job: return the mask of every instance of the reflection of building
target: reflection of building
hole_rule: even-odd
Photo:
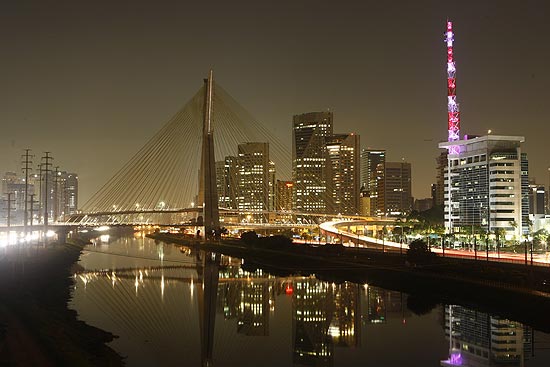
[[[515,236],[517,240],[528,231],[528,164],[526,154],[521,152],[521,144],[525,138],[517,136],[501,136],[489,135],[451,142],[440,143],[439,148],[459,147],[459,153],[448,155],[448,165],[445,169],[445,224],[447,231],[455,232],[461,228],[476,225],[493,232],[497,229],[504,230],[509,239]]]
[[[386,290],[381,288],[369,286],[367,289],[367,319],[369,323],[387,323],[386,306]]]
[[[295,366],[332,366],[333,362],[333,344],[332,339],[329,334],[329,326],[331,322],[332,310],[334,306],[331,289],[327,283],[320,282],[314,279],[306,279],[294,283],[293,304],[293,343],[294,347],[293,358],[293,362]]]
[[[220,310],[223,314],[225,319],[237,319],[237,333],[250,336],[265,336],[269,335],[269,312],[270,308],[272,283],[263,281],[257,282],[249,282],[247,277],[268,279],[269,275],[264,274],[260,269],[253,273],[248,273],[237,267],[229,267],[220,273],[220,279],[234,279],[243,278],[242,282],[235,282],[235,281],[224,283],[220,288]]]
[[[332,112],[314,112],[293,116],[293,180],[294,184],[293,203],[294,209],[299,212],[304,212],[323,213],[327,212],[327,201],[328,197],[327,186],[328,181],[326,165],[326,142],[327,138],[333,135],[333,116]]]
[[[384,206],[383,197],[384,181],[385,159],[386,154],[385,150],[381,150],[361,149],[361,168],[360,172],[361,176],[360,185],[370,194],[370,216],[382,215]],[[379,208],[382,208],[382,212],[379,212]]]
[[[329,328],[329,333],[332,338],[335,345],[341,347],[355,347],[359,346],[361,333],[360,318],[360,304],[359,285],[351,283],[346,283],[336,286],[334,297],[335,309]]]
[[[237,332],[249,336],[265,336],[269,335],[269,285],[264,282],[260,283],[243,283],[241,287],[241,301],[239,307],[239,312],[237,320]]]
[[[351,133],[352,134],[335,134],[327,139],[327,150],[328,160],[327,164],[329,180],[326,182],[329,189],[329,212],[334,213],[356,215],[359,209],[360,174],[359,159],[359,135]]]
[[[531,355],[532,330],[517,322],[503,319],[460,306],[445,306],[445,335],[449,339],[450,355],[449,359],[441,362],[441,366],[450,366],[459,365],[475,367],[492,366],[523,366],[523,361]]]

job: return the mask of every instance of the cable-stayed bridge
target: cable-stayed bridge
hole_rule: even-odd
[[[273,199],[275,187],[267,188],[274,192],[271,196],[252,193],[257,206],[252,210],[243,208],[235,204],[229,204],[218,197],[219,180],[224,168],[223,163],[239,156],[238,145],[245,143],[267,143],[268,150],[269,177],[264,177],[261,185],[275,185],[274,176],[287,181],[291,179],[291,159],[289,147],[259,121],[254,118],[220,86],[214,82],[212,72],[195,95],[82,207],[82,213],[72,216],[67,222],[71,224],[93,225],[112,224],[150,224],[173,225],[202,220],[206,227],[213,228],[245,222],[250,224],[252,215],[261,215],[264,223],[296,223],[299,216],[299,223],[316,225],[333,217],[323,214],[276,212]],[[252,179],[249,185],[258,184],[257,172],[243,172],[243,177],[250,174]],[[255,164],[253,170],[268,170]]]

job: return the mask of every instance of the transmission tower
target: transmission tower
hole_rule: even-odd
[[[59,195],[58,191],[59,185],[59,166],[56,166],[55,168],[53,184],[53,198],[54,196],[53,205],[53,215],[54,221],[57,221],[59,216]]]
[[[447,46],[447,79],[448,101],[448,141],[451,142],[460,140],[460,118],[459,105],[456,100],[456,68],[454,60],[453,49],[454,35],[451,21],[447,21],[447,28],[445,41]],[[454,145],[449,147],[449,154],[459,154],[459,146]]]
[[[40,166],[41,178],[44,179],[44,197],[43,201],[44,215],[44,226],[47,230],[48,222],[48,200],[50,196],[48,190],[48,184],[49,174],[51,171],[50,166],[52,165],[51,160],[53,160],[50,154],[52,152],[44,152],[44,156],[42,158],[42,162]]]
[[[11,213],[14,209],[12,205],[15,201],[15,200],[13,197],[12,199],[13,193],[7,193],[7,199],[4,199],[4,202],[6,202],[7,212],[7,217],[6,215],[7,221],[7,227],[10,227],[11,225]]]
[[[29,213],[30,211],[30,225],[32,228],[33,224],[33,220],[35,209],[35,204],[38,202],[34,200],[34,198],[35,194],[29,194],[30,198],[29,202],[30,206]]]
[[[25,149],[25,153],[26,154],[22,155],[23,161],[22,160],[23,167],[23,171],[25,175],[25,180],[24,203],[24,231],[27,232],[28,218],[28,199],[29,193],[28,195],[29,183],[29,173],[32,169],[30,165],[32,165],[32,161],[33,155],[29,154],[30,149]]]

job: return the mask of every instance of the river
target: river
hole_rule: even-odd
[[[323,282],[313,277],[275,277],[260,270],[248,272],[241,268],[241,260],[210,253],[198,252],[182,247],[155,242],[137,231],[134,236],[118,237],[103,235],[86,247],[78,263],[81,270],[76,273],[70,308],[77,310],[80,320],[120,336],[109,345],[125,358],[128,366],[333,366],[443,366],[452,365],[475,366],[548,366],[550,362],[550,336],[526,325],[457,305],[440,305],[424,308],[414,296],[365,284]]]

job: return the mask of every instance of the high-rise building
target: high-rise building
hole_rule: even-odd
[[[59,184],[59,201],[60,199],[59,208],[59,216],[63,218],[68,215],[76,214],[78,210],[78,175],[74,173],[61,172],[60,179],[58,180]]]
[[[239,173],[237,161],[237,157],[233,156],[226,156],[224,160],[216,162],[216,178],[218,194],[219,206],[220,208],[233,209],[237,209],[238,173]]]
[[[261,142],[246,142],[238,145],[238,196],[237,200],[238,210],[249,219],[259,222],[267,222],[268,218],[266,212],[273,209],[274,205],[274,167],[273,163],[269,159],[269,144]]]
[[[277,180],[276,201],[276,206],[275,211],[292,211],[292,194],[294,185],[292,181],[287,181]]]
[[[327,186],[328,182],[326,140],[333,135],[333,112],[312,112],[293,116],[293,180],[294,184],[293,203],[294,210],[298,212],[327,213],[328,208],[327,203],[329,196]]]
[[[386,154],[385,150],[361,149],[361,180],[360,185],[368,191],[370,196],[370,213],[366,215],[376,216],[383,215],[384,208],[384,204],[382,196],[384,194],[379,190],[384,188],[384,180],[385,168]],[[382,211],[378,211],[380,207]]]
[[[362,186],[360,190],[360,203],[359,214],[363,216],[370,216],[371,214],[371,202],[370,193],[366,188],[365,186]]]
[[[433,192],[432,195],[434,199],[434,206],[439,206],[444,204],[445,179],[445,170],[447,166],[447,151],[443,151],[436,159],[436,183],[434,188],[432,188]]]
[[[49,198],[48,203],[49,218],[54,221],[64,221],[69,215],[76,214],[78,210],[78,177],[76,173],[69,173],[65,171],[60,171],[57,169],[47,174]]]
[[[327,145],[328,162],[327,167],[329,171],[328,187],[330,195],[329,206],[329,212],[334,213],[353,215],[358,214],[359,210],[360,179],[359,152],[360,143],[359,135],[352,133],[350,134],[336,134],[328,138]]]
[[[384,211],[385,215],[392,216],[404,215],[412,211],[413,200],[411,192],[412,185],[411,164],[406,162],[386,162],[385,169],[385,176],[384,199],[385,204]]]
[[[503,231],[508,239],[520,239],[522,234],[528,233],[529,186],[528,185],[528,164],[526,155],[521,152],[521,145],[525,137],[489,135],[451,142],[440,143],[438,147],[447,149],[451,145],[459,147],[458,153],[448,155],[448,161],[445,170],[445,225],[447,231],[453,233],[465,227],[480,226],[486,231]]]
[[[431,209],[433,206],[433,199],[431,198],[426,198],[422,199],[416,199],[414,202],[414,209],[415,211],[422,212]]]
[[[25,196],[25,179],[17,176],[16,172],[6,172],[2,180],[1,202],[0,205],[2,209],[0,223],[7,223],[8,209],[9,207],[10,225],[22,225],[24,220]],[[29,194],[33,194],[34,190],[34,185],[30,184],[28,190]],[[10,203],[8,203],[8,198],[9,196]]]
[[[529,186],[529,214],[536,215],[544,215],[545,213],[546,192],[544,185],[540,185],[533,182]]]

